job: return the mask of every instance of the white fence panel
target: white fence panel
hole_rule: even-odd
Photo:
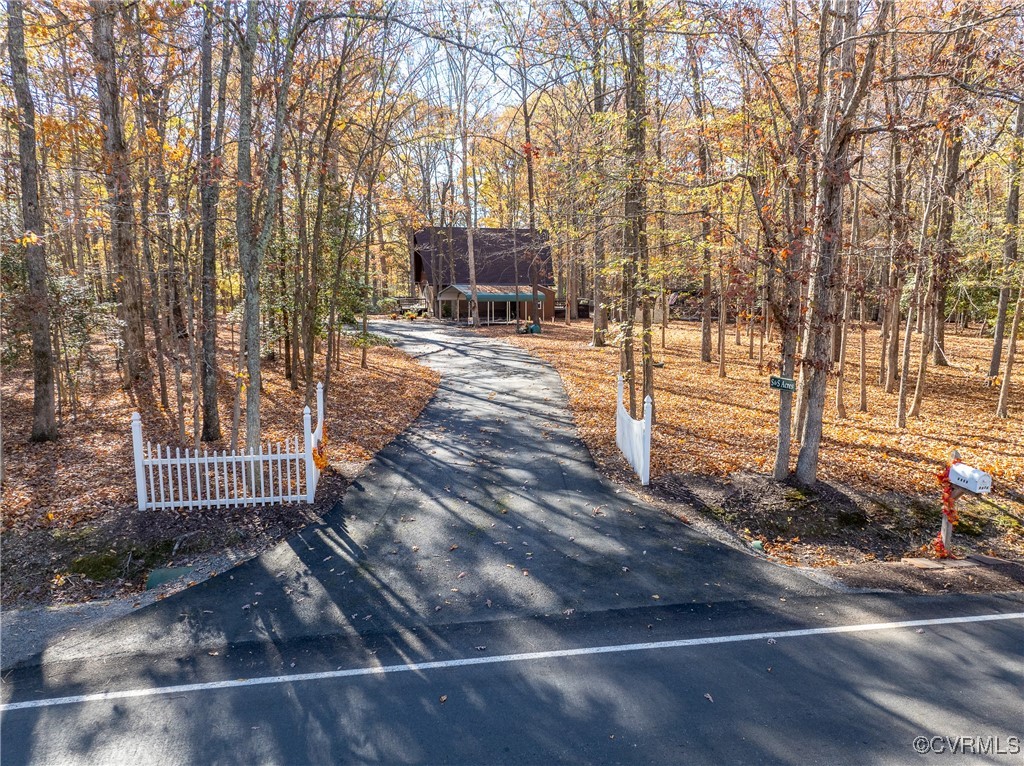
[[[313,502],[320,472],[313,454],[323,443],[324,417],[323,386],[319,382],[316,390],[317,424],[314,430],[309,406],[303,410],[303,441],[301,449],[297,435],[277,444],[260,444],[258,450],[233,452],[184,449],[184,456],[176,446],[173,457],[171,447],[143,441],[141,417],[136,411],[131,420],[138,506],[140,510],[167,508],[216,508],[292,502]]]
[[[643,486],[649,485],[650,469],[652,415],[652,401],[650,395],[644,398],[643,419],[634,420],[624,406],[624,384],[623,379],[620,374],[617,379],[616,424],[616,444],[640,478]]]

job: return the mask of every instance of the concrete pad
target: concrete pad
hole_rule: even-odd
[[[942,569],[943,567],[941,563],[933,559],[919,558],[903,558],[900,563],[908,564],[920,569]]]

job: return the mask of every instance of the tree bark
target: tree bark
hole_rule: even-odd
[[[1021,156],[1024,149],[1024,102],[1017,106],[1013,145],[1008,173],[1010,184],[1007,198],[1005,215],[1006,233],[1004,240],[1003,262],[1004,280],[1009,283],[1009,271],[1018,258],[1018,231],[1020,204],[1020,178]],[[995,324],[992,353],[988,377],[992,380],[998,376],[1002,346],[1004,341],[1005,323],[1010,291],[1008,284],[1004,284],[1000,290]]]
[[[120,4],[112,0],[92,0],[91,5],[94,13],[92,51],[96,67],[98,106],[103,128],[104,178],[110,205],[110,246],[117,265],[119,275],[115,288],[123,324],[122,335],[126,382],[130,388],[149,379],[151,371],[146,348],[141,296],[141,283],[135,246],[133,202],[130,171],[131,161],[124,137],[121,110],[120,84],[117,70],[114,37],[114,23]]]
[[[718,377],[725,378],[727,374],[726,369],[726,357],[725,353],[726,341],[727,305],[725,297],[727,289],[724,272],[721,262],[719,264],[719,290],[717,310],[718,317],[717,326],[717,351],[719,359],[718,366]]]
[[[808,354],[804,364],[809,371],[807,387],[807,413],[795,475],[800,484],[809,485],[816,481],[827,379],[831,363],[831,334],[835,323],[832,315],[835,294],[836,262],[842,240],[843,194],[849,178],[848,159],[852,120],[865,96],[872,74],[879,37],[869,38],[860,72],[856,66],[856,36],[858,25],[858,9],[856,0],[837,0],[834,35],[838,43],[830,76],[848,72],[840,93],[837,86],[824,110],[828,120],[821,127],[821,149],[817,196],[817,217],[815,229],[815,263],[811,273]],[[874,32],[878,32],[887,17],[892,0],[884,0],[878,9]]]
[[[213,8],[209,0],[203,4],[203,28],[201,40],[200,91],[200,190],[202,261],[201,294],[202,341],[202,441],[217,441],[222,437],[217,397],[216,279],[216,219],[219,190],[217,162],[220,155],[220,147],[213,147],[212,110],[212,60]],[[230,44],[225,34],[225,51],[221,74],[222,86],[225,79],[230,55]],[[225,97],[222,89],[220,96],[218,130],[222,119]]]
[[[480,327],[479,307],[477,291],[476,265],[474,243],[474,224],[468,182],[470,161],[468,139],[469,128],[468,123],[468,103],[469,77],[467,53],[464,49],[460,51],[462,61],[462,69],[460,73],[461,100],[460,107],[460,135],[462,154],[462,166],[461,179],[463,203],[466,213],[467,256],[470,281],[470,297],[469,316],[471,324],[475,327]]]
[[[911,417],[918,417],[926,389],[928,356],[933,353],[936,359],[941,358],[940,332],[945,322],[943,297],[945,280],[953,257],[952,235],[955,218],[955,201],[960,178],[959,168],[963,145],[962,140],[963,130],[960,122],[954,122],[943,142],[943,169],[939,192],[939,202],[937,210],[937,228],[935,236],[935,249],[922,311],[922,339],[917,380],[910,412]]]
[[[604,271],[605,265],[603,225],[604,226],[602,194],[604,147],[603,135],[604,127],[601,116],[605,111],[605,80],[604,39],[597,34],[596,23],[597,3],[592,9],[588,8],[588,16],[595,31],[592,57],[593,109],[592,121],[596,133],[596,154],[594,166],[594,228],[593,281],[593,347],[604,347],[608,323],[607,311],[604,305],[605,297]]]
[[[647,295],[649,291],[642,281],[646,277],[644,262],[647,256],[646,213],[646,178],[645,159],[646,137],[646,82],[644,56],[644,37],[646,21],[645,0],[630,0],[625,67],[625,104],[626,110],[625,149],[627,157],[627,174],[624,204],[625,227],[624,234],[624,257],[622,280],[622,295],[624,306],[621,370],[629,393],[629,408],[631,416],[636,417],[638,413],[634,374],[634,324],[638,297]],[[650,327],[648,302],[644,296],[642,311],[642,358],[644,387],[647,388],[648,376],[647,368],[651,363],[649,349]]]
[[[697,250],[700,257],[702,278],[701,337],[701,362],[712,362],[711,340],[712,310],[713,312],[710,240],[711,231],[710,214],[710,206],[706,201],[702,203],[700,217],[700,229],[697,241]],[[686,36],[687,55],[693,96],[693,108],[697,123],[697,150],[699,174],[698,179],[699,183],[706,183],[711,171],[711,153],[707,135],[707,130],[704,106],[704,93],[698,55],[695,43],[691,36]]]
[[[30,306],[30,332],[32,340],[33,380],[33,418],[30,441],[52,441],[59,436],[55,417],[53,352],[51,342],[50,311],[46,272],[45,229],[40,206],[34,104],[29,84],[24,38],[23,0],[8,0],[8,49],[10,57],[12,80],[18,111],[19,160],[22,216],[24,227],[22,239],[24,244]]]
[[[165,343],[160,311],[163,300],[152,251],[152,224],[150,216],[150,202],[153,176],[151,162],[155,154],[149,147],[145,101],[147,92],[141,24],[141,19],[136,17],[135,30],[136,36],[135,45],[136,127],[142,152],[142,165],[140,203],[141,246],[144,265],[150,288],[150,300],[145,302],[150,325],[153,333],[156,355],[156,368],[161,405],[167,410],[169,405],[165,366],[167,347]]]
[[[916,304],[917,282],[921,279],[922,275],[919,268],[915,278],[915,289],[908,306],[905,331],[902,350],[902,369],[898,394],[897,417],[897,428],[906,428],[906,400],[908,388],[910,358],[911,354],[911,335],[913,327]]]
[[[1018,295],[1012,323],[1005,367],[996,410],[997,417],[1008,418],[1008,402],[1013,368],[1015,360],[1017,341],[1021,322],[1022,308],[1024,304],[1024,288],[1018,289]]]
[[[306,2],[299,2],[295,8],[285,43],[285,54],[276,96],[270,150],[268,155],[261,227],[257,238],[253,213],[253,182],[251,157],[253,69],[257,35],[259,3],[255,0],[249,0],[247,6],[245,39],[241,46],[239,83],[238,188],[236,199],[236,226],[240,264],[243,275],[247,378],[246,385],[246,449],[253,452],[259,448],[261,431],[260,412],[261,378],[260,287],[259,283],[262,264],[272,232],[280,183],[283,126],[298,34],[305,14]]]

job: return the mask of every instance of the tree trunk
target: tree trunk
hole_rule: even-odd
[[[169,411],[169,402],[165,368],[166,354],[169,349],[165,343],[160,311],[163,300],[152,252],[152,222],[150,216],[150,202],[153,176],[151,162],[156,152],[151,151],[148,139],[145,102],[147,87],[144,68],[141,19],[136,18],[135,31],[136,127],[142,152],[142,164],[140,204],[141,244],[144,265],[150,288],[150,300],[145,302],[151,328],[153,333],[156,353],[156,364],[160,401],[163,408]],[[169,345],[171,340],[168,336],[166,341]]]
[[[625,67],[625,106],[626,110],[625,147],[627,158],[627,174],[624,198],[624,246],[625,254],[622,277],[622,298],[624,306],[621,370],[629,393],[629,408],[631,416],[636,417],[638,413],[635,386],[634,338],[633,333],[638,296],[648,294],[647,285],[638,284],[637,272],[646,256],[646,181],[644,163],[646,136],[646,98],[644,52],[644,39],[646,12],[644,0],[630,0]],[[643,328],[647,334],[642,336],[642,363],[644,367],[644,381],[646,386],[649,357],[646,353],[650,329],[648,320]]]
[[[906,428],[906,403],[909,375],[909,367],[911,352],[911,335],[913,327],[916,304],[916,295],[919,282],[922,276],[919,268],[915,278],[914,293],[911,297],[908,306],[902,353],[902,363],[898,396],[897,415],[897,428]]]
[[[918,417],[920,412],[926,387],[928,358],[934,342],[934,336],[936,317],[936,307],[935,303],[936,287],[935,265],[933,265],[925,291],[925,300],[921,310],[924,317],[923,321],[917,378],[909,413],[910,417]]]
[[[1013,367],[1015,360],[1017,341],[1020,328],[1022,309],[1024,302],[1024,288],[1019,289],[1011,328],[1009,344],[1007,354],[1006,363],[996,410],[997,417],[1008,418],[1008,401]]]
[[[8,0],[8,48],[10,57],[12,81],[18,110],[19,161],[22,217],[24,226],[22,241],[24,245],[30,304],[30,329],[32,341],[33,376],[33,419],[30,440],[35,441],[51,441],[59,436],[55,417],[53,352],[51,342],[50,312],[46,273],[45,230],[40,206],[34,105],[28,79],[27,59],[25,54],[23,8],[23,0]]]
[[[468,124],[468,65],[465,59],[467,53],[462,50],[463,57],[461,106],[461,145],[463,158],[461,178],[463,203],[466,213],[467,256],[470,281],[470,295],[469,318],[473,327],[480,327],[479,308],[477,290],[476,267],[474,244],[474,223],[470,199],[468,177],[469,173]]]
[[[121,5],[113,0],[92,0],[93,18],[93,54],[96,66],[98,107],[103,128],[104,178],[110,205],[111,247],[119,275],[115,288],[123,324],[122,335],[127,386],[135,387],[150,377],[150,365],[146,351],[145,334],[141,298],[141,284],[135,246],[133,201],[131,186],[131,159],[124,139],[116,51],[114,40],[114,22]]]
[[[260,413],[261,373],[260,293],[259,284],[262,264],[272,232],[280,184],[283,125],[298,33],[305,15],[306,2],[297,3],[291,20],[285,46],[285,56],[276,95],[271,144],[267,160],[266,185],[260,232],[256,238],[253,207],[251,151],[252,135],[252,89],[254,57],[256,48],[259,4],[256,0],[248,0],[246,17],[246,36],[241,48],[239,84],[238,189],[236,196],[236,227],[240,265],[243,277],[247,375],[246,388],[246,449],[253,452],[259,448],[261,431]]]
[[[793,379],[795,371],[797,340],[796,327],[800,320],[800,300],[799,296],[800,284],[792,273],[785,277],[784,291],[785,295],[784,316],[780,317],[779,323],[782,337],[780,373],[783,378]],[[791,446],[794,397],[793,391],[780,390],[777,442],[773,468],[773,477],[780,482],[788,477]]]
[[[922,311],[922,341],[918,374],[910,416],[918,417],[927,385],[927,363],[929,354],[933,352],[936,358],[940,357],[939,335],[945,319],[943,312],[944,283],[953,257],[952,239],[955,216],[955,201],[959,180],[959,172],[962,149],[962,126],[958,123],[953,123],[943,143],[943,172],[939,191],[938,220],[935,238],[935,251]]]
[[[845,278],[842,286],[843,296],[843,306],[837,326],[838,349],[834,349],[833,361],[838,363],[835,400],[838,417],[845,419],[847,415],[844,397],[844,390],[846,363],[846,355],[852,310],[852,296],[853,260],[859,251],[861,243],[860,210],[861,184],[859,182],[853,193],[853,200],[851,216],[851,247],[845,256]],[[860,145],[860,154],[863,158],[865,152],[866,136],[862,135]],[[860,362],[860,378],[863,387],[864,371],[864,360],[862,355]],[[865,113],[870,110],[870,97],[865,102]],[[861,329],[863,332],[863,317],[861,317]],[[860,347],[863,355],[863,337]],[[863,299],[860,306],[863,313]],[[863,180],[862,172],[859,179]]]
[[[1010,163],[1007,171],[1010,182],[1005,214],[1006,234],[1004,240],[1004,250],[1003,265],[1005,282],[1009,282],[1009,271],[1018,258],[1018,229],[1020,206],[1020,176],[1021,156],[1024,149],[1024,102],[1017,106],[1013,145]],[[1000,291],[996,317],[992,353],[988,377],[993,380],[998,376],[1002,346],[1004,340],[1005,322],[1010,292],[1009,286],[1004,284]]]
[[[838,417],[843,420],[847,417],[847,413],[844,398],[844,381],[846,362],[846,353],[850,316],[850,296],[848,285],[843,296],[843,308],[841,314],[841,324],[839,330],[839,336],[838,369],[836,381],[835,403]]]
[[[859,385],[860,395],[858,411],[863,412],[868,412],[866,376],[866,339],[867,327],[865,321],[865,300],[863,290],[860,295],[859,304],[859,316],[860,344],[859,367]]]
[[[710,205],[705,201],[701,207],[699,232],[696,246],[701,259],[702,281],[701,335],[701,362],[711,362],[712,286],[710,240],[711,231],[710,212]],[[704,108],[704,93],[698,55],[695,43],[691,36],[686,36],[687,53],[693,97],[693,108],[697,123],[697,151],[699,166],[699,183],[706,183],[711,173],[711,153],[707,135],[707,129]]]
[[[718,311],[717,334],[717,351],[719,359],[718,370],[718,375],[721,379],[726,377],[726,357],[725,359],[726,337],[727,305],[725,300],[726,288],[724,270],[720,262],[719,267],[719,286]]]
[[[213,147],[212,112],[212,59],[213,9],[209,1],[203,4],[203,27],[201,39],[200,92],[200,190],[202,257],[201,297],[202,339],[202,441],[216,441],[222,438],[217,397],[216,279],[216,216],[219,193],[218,172],[215,165],[220,155],[220,146]],[[225,50],[221,73],[221,86],[218,116],[218,132],[220,132],[225,99],[223,89],[231,48],[227,35],[224,35]]]
[[[795,475],[800,484],[809,485],[816,481],[828,371],[831,365],[831,335],[834,324],[832,313],[835,295],[836,261],[842,241],[843,193],[849,177],[848,159],[852,120],[867,91],[874,65],[878,36],[871,37],[867,44],[862,67],[858,74],[856,64],[856,36],[858,25],[858,9],[856,0],[838,0],[833,32],[836,44],[830,77],[839,71],[851,74],[830,96],[823,112],[830,116],[821,128],[821,155],[817,183],[817,217],[814,236],[816,254],[809,290],[811,298],[808,329],[809,338],[805,369],[809,370],[807,389],[807,414]],[[879,29],[888,15],[891,0],[883,0],[875,24],[875,32]]]
[[[371,213],[373,205],[373,197],[374,185],[372,179],[367,186],[367,193],[364,205],[365,209],[365,225],[366,237],[364,243],[363,281],[364,298],[363,303],[362,331],[363,341],[360,347],[360,365],[362,369],[367,369],[367,346],[366,342],[368,331],[369,289],[370,257],[371,227]]]
[[[593,102],[593,125],[598,134],[596,138],[594,173],[594,242],[593,271],[593,299],[592,303],[593,319],[593,347],[604,347],[608,323],[607,312],[604,305],[605,298],[604,271],[605,266],[603,224],[603,203],[601,199],[603,174],[604,145],[603,136],[604,127],[601,116],[605,111],[605,67],[603,38],[599,37],[596,30],[592,55]],[[593,26],[597,9],[596,3],[593,8],[587,10]]]

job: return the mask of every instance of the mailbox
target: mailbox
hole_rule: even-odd
[[[979,495],[991,493],[992,479],[990,474],[963,463],[958,462],[951,465],[949,469],[949,481],[952,486]]]

